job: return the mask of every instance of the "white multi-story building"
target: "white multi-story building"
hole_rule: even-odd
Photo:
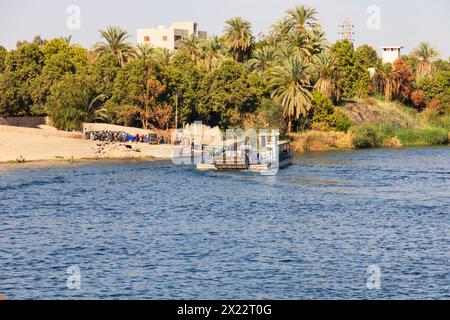
[[[404,48],[400,46],[390,46],[388,47],[381,47],[382,51],[382,57],[383,63],[393,63],[398,59],[401,57],[401,50]]]
[[[167,28],[161,25],[153,28],[143,29],[138,29],[137,34],[137,44],[148,44],[154,47],[159,48],[166,48],[170,50],[175,50],[179,48],[179,43],[178,41],[193,34],[197,35],[199,38],[206,39],[207,37],[207,32],[198,30],[198,23],[191,21],[183,21],[179,22],[173,22],[171,26]]]

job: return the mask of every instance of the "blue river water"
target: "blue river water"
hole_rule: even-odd
[[[10,167],[0,171],[0,295],[10,299],[404,299],[450,299],[450,147],[366,150],[353,152],[331,152],[296,155],[295,164],[275,176],[230,172],[197,172],[193,167],[173,165],[171,161],[90,163],[52,167]],[[72,275],[70,267],[79,268],[79,286],[75,289],[66,283]],[[375,274],[377,287],[369,286],[374,276],[366,271],[373,264],[380,272]]]

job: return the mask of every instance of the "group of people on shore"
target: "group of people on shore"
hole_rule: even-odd
[[[141,134],[131,135],[122,131],[118,132],[108,131],[95,131],[89,132],[85,131],[84,136],[86,140],[100,141],[109,142],[117,142],[121,143],[128,142],[134,142],[154,144],[167,144],[169,143],[168,139],[162,136],[158,138],[157,134],[139,135]]]

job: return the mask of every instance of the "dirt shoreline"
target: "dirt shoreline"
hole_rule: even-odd
[[[171,159],[174,146],[170,145],[153,145],[142,143],[113,143],[93,141],[69,137],[60,132],[47,130],[0,126],[0,164],[14,164],[42,162],[59,163],[70,163],[84,161],[111,160],[121,160],[140,159],[144,160],[157,159]]]
[[[0,173],[2,172],[20,169],[29,169],[52,168],[58,168],[75,167],[88,165],[104,165],[128,162],[126,163],[152,162],[157,161],[172,160],[169,158],[157,158],[151,157],[149,158],[111,158],[89,159],[78,159],[73,161],[61,160],[41,160],[29,161],[24,163],[10,162],[0,162]]]

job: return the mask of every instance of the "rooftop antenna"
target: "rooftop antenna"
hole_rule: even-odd
[[[352,24],[349,19],[347,15],[343,23],[343,24],[338,26],[339,28],[339,33],[337,33],[341,36],[342,40],[347,40],[351,42],[353,42],[355,41],[354,37],[355,33],[354,34],[353,30],[355,26],[353,25]]]

